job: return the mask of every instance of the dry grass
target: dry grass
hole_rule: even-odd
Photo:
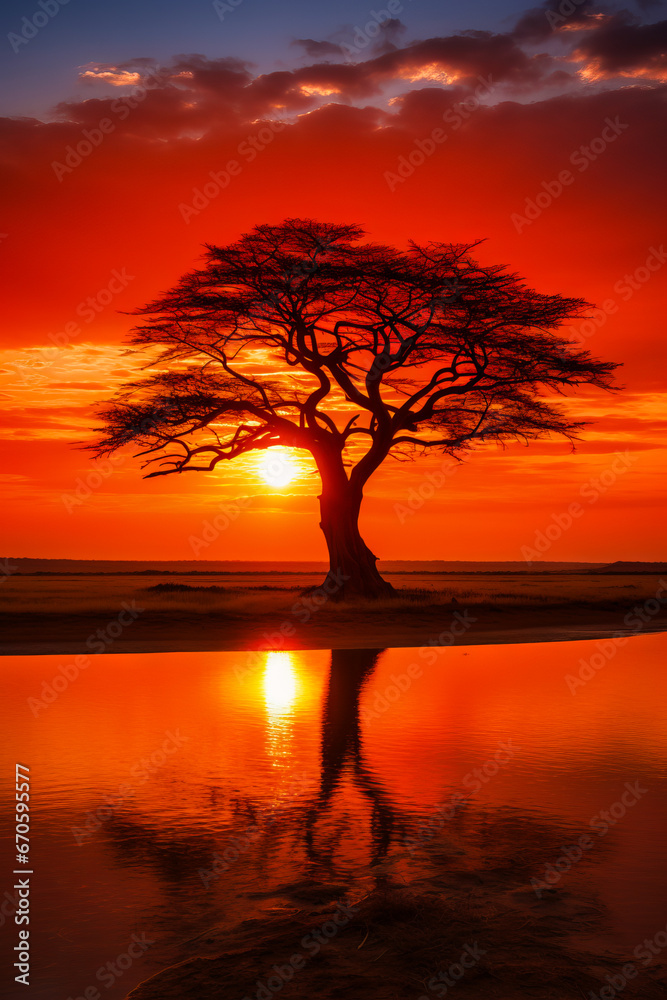
[[[275,583],[271,577],[174,577],[167,581],[161,576],[15,576],[7,578],[0,593],[0,615],[113,615],[121,609],[123,602],[135,600],[138,606],[152,612],[240,617],[296,613],[293,606],[310,607],[309,597],[302,594],[304,589],[320,582],[309,574],[291,577],[289,583]],[[635,604],[653,596],[658,586],[658,576],[599,576],[588,574],[540,575],[514,574],[493,575],[475,574],[418,576],[386,575],[398,590],[396,598],[378,601],[328,602],[317,609],[318,616],[334,617],[361,610],[378,613],[450,607],[453,599],[462,606],[493,605],[516,607],[574,604]]]

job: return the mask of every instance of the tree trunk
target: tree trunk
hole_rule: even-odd
[[[346,479],[334,485],[323,483],[323,491],[319,498],[321,514],[320,526],[326,539],[329,555],[330,567],[323,586],[330,599],[335,602],[352,597],[377,598],[395,595],[394,587],[382,578],[376,567],[377,558],[365,544],[359,532],[358,521],[363,493],[359,490],[354,490]]]

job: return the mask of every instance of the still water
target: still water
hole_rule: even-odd
[[[564,848],[588,833],[591,844],[574,864],[560,863],[559,890],[583,885],[605,915],[609,946],[629,951],[667,925],[667,680],[665,674],[667,635],[634,636],[596,669],[582,672],[591,679],[574,687],[572,680],[599,650],[596,641],[464,647],[422,652],[410,649],[241,653],[99,655],[49,703],[35,704],[72,656],[4,657],[0,662],[3,702],[3,840],[12,833],[14,763],[31,767],[31,988],[11,983],[9,952],[16,936],[12,910],[13,856],[5,850],[1,874],[4,996],[48,1000],[83,997],[93,987],[109,1000],[117,1000],[156,971],[190,957],[209,930],[273,912],[311,893],[362,895],[381,871],[408,883],[428,877],[447,843],[466,844],[502,818],[512,818],[518,867],[523,873],[531,832],[554,830],[554,846],[525,871],[525,885],[555,869]]]

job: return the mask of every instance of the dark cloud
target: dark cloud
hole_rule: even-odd
[[[594,0],[583,0],[579,2],[561,3],[557,0],[546,0],[541,6],[529,9],[520,17],[511,33],[512,37],[519,42],[538,43],[546,40],[555,35],[566,39],[569,32],[578,31],[594,30],[606,16]]]
[[[478,32],[416,41],[351,64],[337,58],[260,75],[242,61],[183,54],[163,66],[148,58],[86,69],[84,98],[60,104],[55,121],[0,120],[0,185],[4,231],[12,233],[12,256],[7,259],[6,325],[15,343],[50,345],[49,335],[78,317],[76,305],[105,286],[114,267],[135,276],[126,293],[78,335],[119,343],[131,321],[119,311],[134,309],[192,266],[204,241],[226,243],[258,221],[277,222],[288,214],[364,223],[379,239],[460,240],[490,237],[484,260],[507,260],[543,279],[544,288],[601,301],[617,298],[620,312],[591,342],[592,352],[632,362],[631,377],[655,386],[666,342],[646,303],[657,302],[657,278],[626,305],[614,285],[643,264],[658,238],[656,227],[664,201],[662,137],[658,128],[667,88],[642,76],[653,55],[645,43],[650,31],[634,21],[606,21],[588,31],[562,31],[570,49],[585,47],[586,66],[600,61],[606,72],[636,72],[639,85],[591,86],[574,75],[574,64],[520,44],[515,35]],[[520,235],[512,222],[564,170],[571,170],[576,180]],[[629,126],[583,173],[571,155],[600,136],[609,117]],[[82,131],[97,129],[105,116],[115,127],[68,172],[55,171],[53,163],[64,164],[67,147],[90,146]],[[194,215],[188,213],[233,159],[242,169]],[[415,174],[390,186],[388,178],[423,148],[427,154]],[[57,434],[64,410],[56,406],[41,416]],[[491,79],[480,108],[470,100],[481,81]],[[429,135],[438,127],[447,137],[431,154]],[[273,118],[290,123],[275,133],[261,126]],[[552,82],[569,83],[567,96],[546,88]],[[24,435],[38,435],[43,424],[25,426]],[[252,149],[246,140],[262,132],[267,135]],[[40,294],[35,297],[28,286],[38,274]],[[77,347],[97,358],[97,347]]]
[[[317,63],[291,71],[282,71],[259,76],[243,90],[243,100],[257,113],[277,108],[297,109],[315,104],[315,98],[330,97],[334,100],[364,100],[381,94],[383,87],[401,82],[407,87],[413,82],[423,80],[444,85],[452,84],[474,88],[491,77],[493,84],[505,83],[518,88],[540,85],[558,66],[549,55],[528,55],[508,36],[479,31],[421,41],[400,48],[385,46],[386,51],[362,62],[352,63]]]
[[[452,86],[446,89],[434,87],[426,87],[412,90],[393,101],[391,115],[387,116],[386,123],[420,133],[427,133],[436,125],[441,123],[447,111],[457,106],[470,96],[469,88]]]
[[[396,49],[401,36],[407,31],[406,26],[398,19],[392,18],[382,22],[379,26],[380,30],[374,47],[373,52],[379,54]]]
[[[581,39],[573,55],[586,63],[585,74],[592,79],[608,79],[618,76],[638,76],[659,80],[667,80],[667,19],[650,25],[633,22],[632,14],[621,12],[607,20],[598,30]]]
[[[295,39],[291,44],[302,48],[311,59],[328,61],[332,57],[354,62],[379,55],[397,48],[400,38],[408,29],[398,18],[390,18],[380,21],[375,17],[370,22],[375,29],[372,35],[359,27],[350,27],[345,31],[339,32],[337,36],[341,41],[305,39]]]
[[[400,84],[406,89],[421,81],[445,87],[452,86],[475,89],[483,79],[518,90],[552,84],[555,73],[564,73],[550,55],[527,55],[511,36],[479,31],[423,40],[397,48],[395,42],[405,26],[395,19],[384,22],[374,44],[380,48],[362,62],[319,61],[307,66],[254,76],[248,64],[236,59],[208,59],[200,54],[179,55],[165,68],[144,57],[123,63],[84,67],[81,79],[88,86],[97,82],[112,90],[114,95],[59,103],[54,112],[56,119],[93,129],[102,118],[111,118],[117,134],[136,134],[155,139],[184,135],[196,137],[211,129],[225,128],[240,120],[249,121],[306,111],[327,102],[364,101],[381,96],[383,88]],[[323,44],[331,55],[333,43],[316,43],[321,55]]]
[[[548,0],[540,7],[527,10],[510,33],[500,34],[477,30],[396,45],[406,27],[397,19],[384,20],[359,62],[339,58],[346,45],[328,40],[300,39],[294,43],[317,60],[309,65],[257,75],[248,63],[234,58],[209,59],[199,53],[178,55],[165,67],[144,56],[124,63],[85,67],[80,77],[87,85],[103,84],[112,95],[60,103],[54,111],[57,120],[92,129],[104,118],[112,119],[115,134],[135,135],[153,141],[182,137],[196,138],[247,123],[309,112],[328,103],[383,104],[383,90],[399,86],[405,92],[396,98],[396,111],[405,116],[413,106],[458,100],[484,86],[487,93],[500,86],[505,97],[530,92],[537,98],[546,96],[549,87],[570,88],[577,77],[563,68],[571,63],[544,52],[529,52],[524,46],[556,35],[577,48],[565,58],[584,62],[582,73],[586,79],[606,79],[615,75],[665,79],[665,22],[644,26],[629,11],[610,15],[599,12],[586,0],[570,14],[564,15]],[[447,96],[423,95],[409,102],[409,92],[423,88],[439,89]]]
[[[218,93],[229,88],[235,89],[243,86],[250,82],[252,75],[249,63],[233,58],[223,58],[214,60],[199,54],[177,55],[174,60],[174,73],[172,79],[177,82],[181,82],[184,87],[188,87],[188,76],[179,81],[181,74],[192,74],[192,86],[198,90]]]
[[[642,265],[657,237],[655,227],[664,199],[662,138],[656,129],[667,91],[665,86],[583,87],[566,97],[527,101],[495,100],[462,115],[462,124],[447,111],[471,95],[465,82],[445,87],[411,83],[390,105],[372,100],[359,108],[330,96],[321,106],[314,101],[290,125],[261,141],[259,154],[247,157],[247,136],[259,133],[260,125],[248,118],[249,101],[244,86],[222,94],[184,89],[170,81],[156,99],[196,101],[212,111],[172,107],[171,117],[147,96],[118,131],[110,134],[74,169],[59,181],[51,161],[64,162],[66,146],[80,143],[84,119],[95,129],[99,102],[72,104],[69,122],[0,121],[0,179],[4,224],[17,243],[12,271],[8,274],[7,325],[18,342],[49,344],[48,335],[76,317],[77,304],[106,284],[112,269],[124,266],[135,277],[124,299],[114,302],[89,330],[113,343],[124,334],[130,321],[116,310],[135,308],[192,264],[203,241],[225,242],[259,220],[278,221],[288,213],[368,223],[370,230],[382,234],[388,229],[422,238],[464,239],[489,236],[504,253],[540,255],[547,289],[581,294],[596,301],[618,296],[613,283]],[[576,172],[576,182],[529,228],[516,238],[511,219],[565,168]],[[391,191],[386,178],[437,128],[445,128],[447,139],[420,167],[418,175]],[[571,154],[600,135],[608,118],[619,119],[630,127],[582,174],[572,166]],[[186,221],[181,210],[233,158],[241,163],[241,172],[195,216]],[[661,362],[665,342],[657,325],[642,334],[651,345],[636,363],[650,384]],[[26,320],[25,283],[29,274],[40,274],[41,296],[34,297]],[[632,336],[621,327],[609,356],[623,358]],[[188,116],[198,114],[203,134],[196,141],[187,133]],[[386,75],[400,55],[392,52],[372,64]],[[38,221],[39,241],[25,221],[32,212]],[[604,271],[605,277],[589,295],[589,282]],[[636,296],[637,310],[656,286]],[[280,87],[294,87],[294,74],[287,74]],[[233,109],[225,119],[216,110],[221,104]],[[616,329],[611,321],[599,339]],[[276,89],[269,73],[267,94]]]
[[[312,39],[295,39],[291,45],[301,47],[310,58],[317,59],[324,58],[331,56],[342,57],[344,53],[340,45],[326,40],[320,41]]]
[[[372,107],[359,108],[333,103],[329,103],[302,117],[294,128],[294,133],[300,138],[304,136],[312,139],[316,134],[324,138],[338,138],[344,141],[346,148],[349,143],[367,142],[369,137],[375,133],[379,125],[384,122],[386,115],[379,109]]]
[[[528,84],[537,85],[548,72],[555,67],[555,62],[548,55],[532,56],[524,52],[511,36],[482,31],[469,31],[458,35],[428,39],[416,42],[355,67],[379,81],[397,77],[405,79],[434,79],[477,86],[480,77],[491,77],[495,83],[508,83],[522,86]]]

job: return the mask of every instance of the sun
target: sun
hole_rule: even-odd
[[[268,485],[277,488],[283,488],[292,482],[298,474],[298,468],[288,448],[277,447],[269,449],[261,461],[259,467],[259,474]]]

